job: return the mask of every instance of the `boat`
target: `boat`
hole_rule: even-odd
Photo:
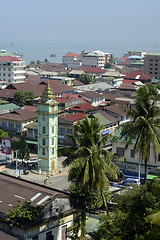
[[[56,57],[56,54],[51,54],[50,57]]]

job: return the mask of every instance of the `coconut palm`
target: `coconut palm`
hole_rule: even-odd
[[[130,143],[134,143],[134,150],[138,152],[140,157],[144,160],[145,170],[145,183],[147,179],[147,164],[149,160],[150,154],[151,144],[152,146],[154,151],[155,157],[155,162],[156,160],[156,153],[160,148],[160,118],[158,117],[160,112],[160,108],[157,106],[157,102],[160,98],[160,94],[158,94],[157,90],[154,86],[150,85],[146,85],[138,89],[134,97],[135,97],[135,110],[129,110],[128,112],[128,116],[131,117],[131,121],[123,124],[120,128],[120,137],[124,139],[126,143],[126,149]]]
[[[103,126],[99,123],[98,119],[93,117],[89,118],[86,116],[84,120],[79,121],[76,127],[76,137],[72,137],[72,139],[75,144],[73,147],[68,147],[67,152],[69,149],[69,156],[64,162],[65,166],[70,164],[68,179],[69,181],[74,179],[76,188],[81,196],[84,194],[84,198],[85,197],[91,194],[89,193],[94,190],[100,192],[103,199],[103,203],[107,211],[107,205],[105,199],[104,193],[107,188],[108,191],[108,177],[117,178],[117,172],[119,169],[112,161],[112,153],[107,151],[103,148],[105,144],[109,140],[108,137],[102,137],[101,132]],[[80,215],[82,224],[81,230],[82,236],[85,230],[86,208],[87,207],[84,202]],[[81,200],[85,202],[85,199]]]
[[[99,122],[97,118],[92,118],[94,117],[89,118],[86,116],[84,120],[79,121],[76,127],[76,137],[72,137],[72,140],[74,140],[75,144],[73,147],[69,147],[67,150],[69,149],[70,154],[64,162],[65,166],[71,164],[69,171],[69,180],[76,179],[76,186],[82,188],[89,185],[90,189],[93,185],[96,189],[101,190],[104,186],[104,189],[107,185],[108,180],[107,175],[108,177],[117,178],[117,172],[118,168],[112,161],[112,153],[107,151],[103,148],[105,144],[109,140],[107,136],[101,137],[101,131],[103,127]]]

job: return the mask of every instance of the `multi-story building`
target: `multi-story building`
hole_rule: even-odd
[[[129,56],[133,56],[134,55],[139,56],[143,58],[146,54],[146,52],[144,51],[138,51],[134,50],[136,51],[128,51],[124,54],[125,55],[123,56],[128,58]]]
[[[0,56],[0,80],[3,81],[4,84],[9,83],[24,82],[25,78],[25,72],[24,67],[25,69],[24,61],[15,57],[11,56]]]
[[[144,58],[144,70],[145,74],[150,75],[150,76],[155,78],[160,79],[160,53],[149,53],[151,54],[147,54]]]
[[[77,68],[81,66],[82,65],[81,58],[83,56],[74,53],[72,52],[73,53],[69,53],[65,55],[64,55],[62,59],[63,63],[67,64],[68,68]]]
[[[96,52],[86,53],[84,52],[82,56],[82,66],[97,67],[104,69],[106,61],[106,59],[105,54],[100,53]]]

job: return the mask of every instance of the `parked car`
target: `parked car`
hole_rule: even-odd
[[[133,178],[126,178],[126,179],[121,181],[121,184],[124,185],[129,185],[133,184],[140,185],[139,179]]]

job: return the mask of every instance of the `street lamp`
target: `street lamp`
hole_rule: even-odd
[[[15,151],[16,155],[16,177],[18,177],[17,170],[17,154],[19,150],[17,150]]]

